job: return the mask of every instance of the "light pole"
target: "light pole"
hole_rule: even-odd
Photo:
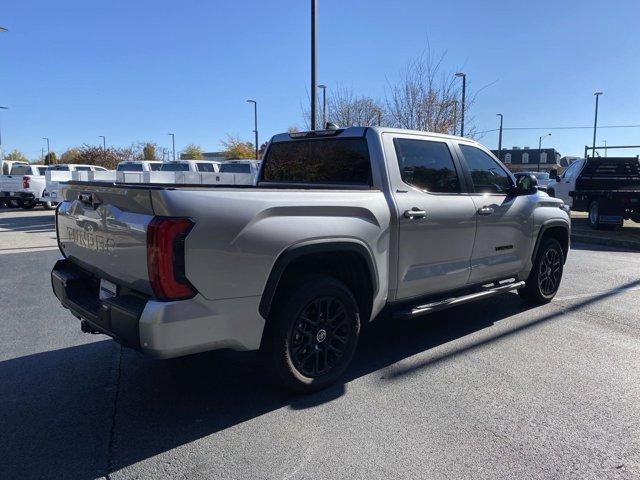
[[[1,162],[4,158],[3,155],[2,144],[1,127],[0,130],[0,160]],[[8,110],[8,107],[0,106],[0,109],[7,110]]]
[[[595,157],[596,136],[597,128],[598,108],[598,104],[599,96],[603,94],[604,93],[599,91],[594,93],[596,99],[595,106],[594,130],[593,133],[593,142],[592,146],[593,148],[592,153],[592,157]]]
[[[258,141],[259,143],[258,130],[258,121],[257,106],[257,102],[254,100],[250,99],[246,101],[248,102],[246,103],[252,103],[254,106],[254,131],[253,129],[255,136],[255,159],[258,160],[259,152],[259,148]]]
[[[99,138],[102,138],[103,142],[103,150],[106,150],[106,137],[102,135],[100,135]]]
[[[176,160],[175,147],[175,135],[172,133],[168,133],[168,135],[172,137],[172,156],[174,162]]]
[[[380,109],[378,108],[376,108],[375,111],[376,111],[377,119],[377,126],[381,126],[381,113],[382,113]]]
[[[461,125],[460,136],[463,137],[464,135],[464,127],[465,109],[466,87],[466,74],[463,72],[459,72],[454,75],[457,77],[462,77],[462,91],[461,114]]]
[[[607,146],[607,140],[603,140],[604,145],[605,149],[604,148],[605,152],[605,158],[607,158],[608,154],[607,156],[608,151]]]
[[[538,172],[540,171],[540,167],[542,156],[542,148],[541,150],[542,139],[548,136],[551,136],[551,133],[549,133],[545,135],[539,137],[539,151],[538,168]]]
[[[322,129],[326,128],[327,119],[326,110],[326,90],[327,86],[325,85],[318,85],[318,88],[322,89],[323,93],[323,97],[322,95],[323,100],[322,117],[323,118]]]
[[[312,131],[316,129],[316,106],[317,102],[316,61],[316,22],[317,0],[311,0],[311,90],[311,121],[310,123]]]
[[[498,142],[499,140],[498,147],[499,154],[498,157],[501,162],[502,160],[501,155],[502,145],[503,125],[503,114],[499,113],[495,115],[500,117],[499,137]]]
[[[42,137],[43,140],[46,140],[47,146],[47,157],[49,162],[51,161],[50,152],[50,139],[47,137]]]

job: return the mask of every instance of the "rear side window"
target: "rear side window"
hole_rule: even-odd
[[[458,177],[450,151],[446,143],[442,142],[414,139],[396,138],[394,142],[402,180],[406,183],[427,192],[436,193],[460,193],[460,186]]]
[[[370,163],[367,144],[364,138],[335,139],[301,140],[288,142],[272,143],[267,152],[262,171],[261,181],[282,183],[332,185],[355,185],[370,186],[372,182]]]
[[[475,147],[461,144],[460,147],[470,172],[475,192],[480,193],[506,193],[512,186],[512,182],[510,177],[500,165],[491,157],[486,153]]]
[[[153,163],[149,164],[149,169],[152,171],[160,171],[162,166],[162,164],[160,163]]]
[[[38,174],[41,175],[45,175],[47,168],[48,167],[37,167]]]
[[[227,163],[220,166],[220,172],[229,173],[251,173],[251,168],[249,164],[243,163]]]
[[[91,167],[85,166],[80,166],[75,168],[76,171],[91,171]]]
[[[27,175],[31,173],[30,168],[29,166],[23,165],[14,165],[16,166],[12,166],[10,175]]]
[[[207,163],[197,163],[197,168],[199,172],[215,172],[215,169],[213,164]]]
[[[117,167],[117,171],[132,172],[139,172],[143,171],[143,165],[138,163],[126,163],[124,164],[119,164]]]
[[[188,164],[178,163],[164,163],[163,165],[162,163],[160,170],[163,171],[189,171],[189,166]]]

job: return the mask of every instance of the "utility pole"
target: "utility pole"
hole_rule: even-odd
[[[498,157],[501,162],[502,160],[502,155],[501,157],[502,150],[502,146],[503,126],[503,114],[499,113],[495,115],[500,117],[499,137],[498,142],[498,149],[499,153]]]
[[[310,123],[312,131],[316,129],[316,108],[317,104],[316,59],[316,22],[317,0],[311,0],[311,90],[311,121]]]
[[[598,108],[598,104],[599,96],[603,94],[604,93],[599,91],[594,93],[596,99],[595,106],[594,128],[593,135],[593,141],[592,146],[593,148],[592,153],[592,157],[595,157],[596,136],[597,128]]]
[[[542,139],[548,136],[551,136],[551,133],[549,133],[545,135],[539,137],[539,149],[538,155],[539,153],[538,164],[538,172],[540,172],[540,167],[542,155],[542,151],[541,147]]]
[[[258,125],[257,102],[254,100],[250,99],[246,101],[248,102],[246,103],[252,103],[254,106],[254,131],[253,129],[255,136],[255,159],[258,160],[259,156],[259,148]]]
[[[0,129],[0,162],[4,159],[3,155],[2,142],[1,127]],[[0,109],[7,110],[8,110],[8,107],[0,106]]]
[[[605,149],[604,148],[605,152],[605,158],[607,158],[608,154],[607,144],[607,140],[603,140],[604,145]]]
[[[454,75],[462,78],[462,93],[461,116],[461,123],[460,136],[463,137],[464,135],[464,123],[465,113],[466,91],[466,74],[463,72],[459,72]]]
[[[175,143],[175,135],[172,133],[168,133],[168,135],[172,137],[172,156],[174,162],[176,160]]]
[[[318,85],[318,88],[322,89],[323,93],[323,98],[322,119],[323,117],[322,129],[326,128],[327,121],[326,108],[326,85]]]

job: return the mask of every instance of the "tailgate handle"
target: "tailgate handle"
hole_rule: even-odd
[[[91,205],[94,209],[102,203],[100,199],[96,196],[94,194],[88,193],[79,193],[78,196],[78,200],[82,203],[86,204]]]

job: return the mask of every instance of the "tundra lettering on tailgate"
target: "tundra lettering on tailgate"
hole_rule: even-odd
[[[115,242],[113,239],[100,234],[96,234],[67,226],[67,232],[69,240],[79,246],[102,253],[111,254],[115,247]]]

